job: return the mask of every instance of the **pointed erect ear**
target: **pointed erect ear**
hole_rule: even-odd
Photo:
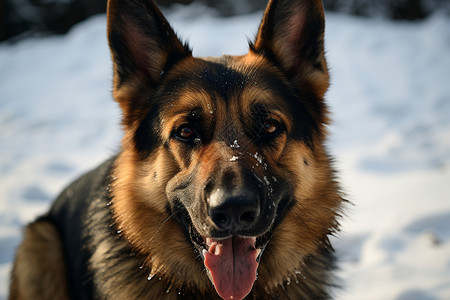
[[[117,89],[123,84],[131,80],[138,80],[146,85],[155,88],[160,82],[161,76],[171,65],[184,58],[191,55],[190,49],[179,40],[165,18],[152,0],[108,0],[107,18],[108,38],[114,66],[114,88]]]
[[[251,50],[259,54],[263,54],[274,60],[289,77],[300,82],[308,79],[313,86],[313,88],[319,97],[322,97],[328,87],[328,73],[324,53],[324,30],[325,26],[323,5],[321,0],[270,0],[267,7],[257,34],[255,42],[251,47]]]

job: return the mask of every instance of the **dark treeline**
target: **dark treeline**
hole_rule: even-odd
[[[13,40],[34,33],[66,33],[72,25],[95,14],[104,13],[106,9],[106,0],[0,0],[0,41],[13,38]],[[370,17],[382,17],[391,19],[414,20],[425,18],[438,9],[450,13],[450,0],[324,0],[325,10]],[[157,3],[163,6],[169,6],[174,3],[188,4],[195,1],[215,8],[224,16],[247,13],[263,9],[268,0],[156,0]]]

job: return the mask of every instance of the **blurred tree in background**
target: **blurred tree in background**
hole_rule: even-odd
[[[14,40],[35,33],[66,33],[72,25],[87,18],[92,15],[106,12],[106,0],[0,0],[0,41],[8,39]],[[382,17],[392,19],[402,19],[411,20],[422,19],[437,10],[442,10],[450,15],[450,0],[323,0],[326,10],[340,12],[369,17]],[[215,8],[224,16],[247,13],[265,8],[267,0],[156,0],[157,3],[163,6],[168,6],[174,3],[188,4],[192,2],[202,3]]]
[[[423,19],[436,10],[444,10],[448,13],[450,10],[450,0],[323,0],[326,10],[343,12],[356,15],[375,17],[385,17],[398,20],[403,19],[410,20]]]

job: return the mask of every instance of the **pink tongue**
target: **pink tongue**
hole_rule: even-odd
[[[253,284],[256,279],[256,272],[258,265],[256,259],[260,251],[255,249],[255,238],[249,238],[232,237],[222,240],[215,240],[207,237],[206,242],[210,247],[209,251],[204,250],[204,264],[209,270],[215,287],[218,294],[224,299],[243,299],[251,291]]]

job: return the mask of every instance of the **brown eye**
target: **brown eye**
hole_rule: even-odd
[[[172,137],[174,138],[180,142],[188,144],[192,146],[193,145],[199,145],[201,142],[201,138],[197,131],[191,125],[186,123],[180,126],[173,132]]]
[[[181,127],[178,132],[178,136],[184,139],[189,139],[193,137],[194,135],[195,134],[193,129],[187,125],[185,125]]]
[[[268,120],[264,123],[263,128],[263,132],[266,134],[273,134],[277,132],[280,128],[280,123],[275,120]]]

